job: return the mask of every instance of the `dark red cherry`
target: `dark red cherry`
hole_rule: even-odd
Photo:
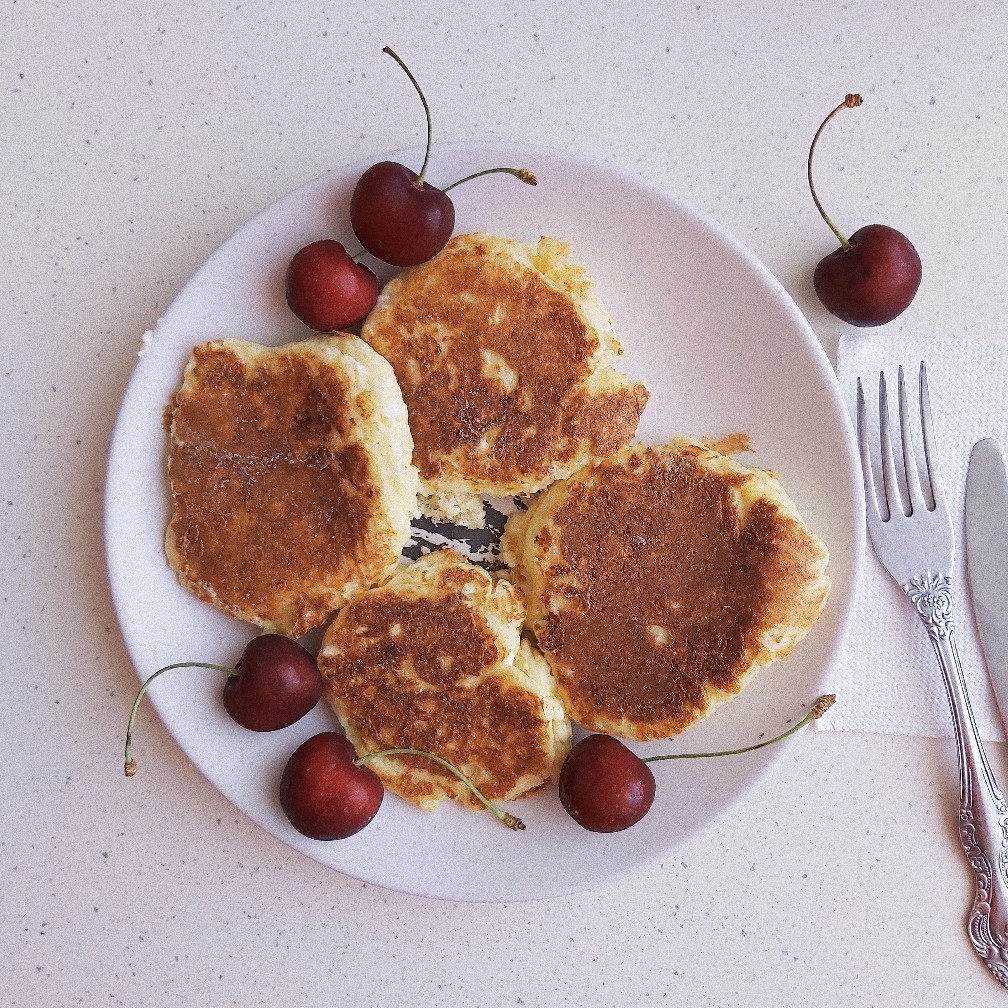
[[[427,140],[424,160],[419,175],[398,162],[385,161],[374,165],[365,171],[357,183],[351,200],[350,217],[354,232],[364,248],[375,257],[393,266],[408,267],[418,265],[434,257],[450,240],[455,225],[455,209],[447,190],[483,175],[500,172],[511,174],[527,184],[536,185],[536,175],[524,168],[496,167],[476,172],[441,189],[436,188],[425,181],[432,148],[432,127],[430,109],[419,84],[407,66],[390,47],[382,50],[394,59],[407,74],[422,102],[427,123]]]
[[[773,745],[794,734],[813,720],[820,718],[835,702],[836,697],[832,694],[819,697],[800,721],[776,736],[744,747],[713,752],[678,753],[640,758],[617,739],[603,735],[589,735],[572,748],[561,769],[559,791],[563,807],[579,825],[593,832],[616,832],[634,825],[649,811],[655,795],[655,781],[648,764],[652,762],[741,755]]]
[[[315,660],[307,650],[294,640],[278,634],[265,634],[253,639],[245,648],[236,671],[229,676],[223,688],[223,706],[237,723],[248,729],[261,732],[278,730],[294,723],[315,707],[322,695],[323,681]]]
[[[333,332],[355,324],[367,316],[376,303],[379,291],[379,282],[371,270],[351,257],[342,244],[333,240],[318,240],[300,249],[291,260],[286,273],[285,288],[287,302],[293,313],[307,326],[317,332]]]
[[[812,176],[812,160],[817,141],[827,123],[840,109],[857,107],[863,103],[860,95],[849,93],[821,124],[811,144],[808,160],[808,182],[814,202],[822,217],[840,242],[840,247],[827,255],[817,264],[813,279],[816,292],[824,306],[834,315],[855,326],[866,327],[882,325],[894,319],[910,305],[921,283],[922,267],[919,255],[909,239],[896,229],[880,224],[872,224],[861,228],[847,240],[824,211],[817,195]]]
[[[419,175],[397,162],[385,161],[372,166],[363,173],[356,186],[351,200],[350,217],[354,232],[364,248],[378,259],[395,266],[415,266],[430,259],[446,245],[454,229],[455,211],[450,196],[424,181],[431,154],[432,134],[430,110],[422,90],[409,68],[390,47],[382,50],[394,59],[407,74],[422,102],[427,122],[427,142],[424,160]]]
[[[355,235],[367,251],[382,261],[395,266],[413,266],[431,259],[446,245],[452,234],[455,222],[455,211],[451,198],[444,192],[432,186],[402,164],[385,160],[365,170],[355,188],[350,205],[350,218]]]
[[[334,732],[324,732],[309,738],[294,751],[283,770],[280,786],[280,801],[285,815],[298,832],[310,838],[320,840],[337,840],[346,838],[358,832],[368,825],[377,813],[383,800],[384,788],[378,776],[368,767],[355,765],[356,754],[353,745],[344,735]]]
[[[649,766],[615,737],[595,734],[585,737],[572,748],[562,767],[559,782],[559,796],[564,809],[581,827],[594,832],[607,833],[625,830],[639,821],[649,811],[655,796],[655,779]]]
[[[133,729],[141,702],[151,684],[166,672],[183,668],[211,669],[228,676],[223,689],[223,704],[233,720],[245,728],[256,731],[273,731],[292,725],[317,705],[323,690],[323,681],[314,657],[295,641],[279,634],[266,634],[255,638],[247,644],[235,668],[215,663],[192,661],[176,662],[160,668],[144,681],[135,698],[128,721],[124,755],[124,770],[127,777],[136,774],[136,764],[131,751]]]
[[[900,231],[881,224],[872,224],[861,228],[849,237],[848,246],[834,250],[819,262],[814,273],[814,287],[822,303],[832,314],[853,325],[863,327],[878,326],[889,322],[903,312],[911,303],[919,287],[922,276],[921,258],[911,243]]]

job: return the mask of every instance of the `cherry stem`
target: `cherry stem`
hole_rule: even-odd
[[[391,748],[370,753],[360,757],[354,761],[355,765],[360,766],[371,759],[383,756],[400,755],[414,755],[428,758],[448,770],[458,778],[476,797],[490,811],[505,825],[513,830],[525,830],[525,825],[522,820],[500,808],[486,797],[482,793],[463,773],[448,761],[432,753],[422,750],[411,748]]]
[[[385,46],[382,51],[389,55],[398,63],[408,76],[419,96],[424,109],[427,125],[427,143],[424,161],[415,184],[418,188],[422,188],[430,157],[432,142],[432,121],[428,103],[416,79],[404,62],[390,47]]]
[[[818,698],[803,720],[786,731],[772,739],[742,748],[715,752],[689,753],[665,755],[642,758],[645,763],[665,760],[703,758],[741,754],[753,751],[778,742],[796,732],[813,720],[820,718],[836,701],[835,695],[825,695]]]
[[[860,94],[847,94],[843,102],[830,112],[821,124],[815,135],[809,150],[808,163],[808,182],[813,200],[821,216],[839,240],[843,249],[848,250],[851,246],[847,239],[834,224],[823,208],[819,200],[813,183],[812,170],[812,164],[814,151],[819,138],[824,128],[839,111],[845,108],[854,108],[859,106],[864,102]]]
[[[163,667],[147,678],[140,688],[135,699],[129,719],[126,736],[124,756],[124,772],[127,777],[131,777],[135,775],[137,767],[131,753],[132,734],[137,713],[142,700],[151,682],[164,672],[179,668],[207,668],[231,674],[235,673],[235,669],[216,664],[199,662],[180,662]]]
[[[352,261],[356,264],[359,264],[363,258],[367,255],[367,249],[361,248],[356,254],[351,257]]]
[[[533,186],[537,185],[537,179],[534,173],[527,169],[521,168],[497,167],[483,170],[467,176],[443,188],[441,192],[446,192],[466,182],[482,176],[494,173],[507,173],[512,175],[527,184]]]

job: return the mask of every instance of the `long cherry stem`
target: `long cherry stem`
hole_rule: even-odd
[[[447,192],[457,186],[474,179],[482,176],[494,173],[507,173],[512,175],[527,184],[533,186],[537,185],[537,177],[530,170],[522,168],[497,167],[479,171],[456,181],[442,189],[443,192]]]
[[[650,762],[679,759],[706,758],[718,756],[737,755],[756,750],[780,741],[797,731],[812,721],[818,719],[834,704],[836,699],[835,695],[825,695],[818,698],[803,720],[775,738],[742,748],[715,752],[687,753],[656,756],[643,758],[642,762]]]
[[[131,753],[131,744],[134,725],[138,710],[142,700],[150,684],[164,672],[179,668],[207,668],[231,674],[235,672],[235,669],[216,664],[199,662],[181,662],[168,665],[158,670],[145,680],[139,690],[135,699],[129,719],[126,736],[124,756],[124,772],[127,777],[131,777],[135,775],[137,767]]]
[[[475,796],[490,811],[505,825],[514,830],[525,830],[525,825],[522,820],[500,808],[486,797],[464,774],[448,761],[432,753],[422,750],[411,748],[392,748],[369,753],[354,760],[355,765],[359,766],[372,759],[383,756],[400,755],[412,755],[426,757],[448,770],[458,778]]]
[[[809,150],[808,163],[808,181],[813,200],[821,216],[839,240],[843,249],[847,250],[851,247],[849,242],[832,221],[823,208],[819,200],[813,183],[812,172],[813,154],[820,135],[827,124],[841,109],[858,107],[864,102],[860,94],[847,94],[843,102],[830,112],[821,124],[815,135]]]
[[[406,73],[420,97],[425,113],[427,125],[427,144],[424,160],[416,182],[417,188],[422,188],[430,157],[432,144],[432,119],[427,101],[415,77],[400,57],[390,48],[390,47],[385,46],[382,51],[394,59]]]

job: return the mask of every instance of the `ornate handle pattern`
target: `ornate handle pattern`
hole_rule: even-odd
[[[976,890],[967,928],[970,939],[976,951],[1003,985],[1008,989],[1008,806],[997,784],[979,737],[956,646],[951,581],[945,573],[923,575],[902,585],[927,629],[943,675],[954,724],[959,759],[961,796],[959,826],[960,841],[976,877]]]

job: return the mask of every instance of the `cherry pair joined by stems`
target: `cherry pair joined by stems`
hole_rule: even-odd
[[[640,758],[619,740],[611,736],[598,734],[588,735],[574,746],[563,764],[559,782],[559,796],[565,810],[581,827],[593,832],[618,832],[633,826],[645,816],[651,807],[656,793],[655,778],[648,764],[656,761],[718,757],[747,753],[781,741],[824,713],[835,701],[835,695],[819,697],[802,721],[776,737],[743,748],[713,752],[662,755]]]
[[[511,829],[525,829],[521,820],[494,804],[459,770],[448,761],[432,753],[412,748],[389,748],[357,758],[353,745],[342,733],[326,732],[313,736],[296,749],[285,766],[280,785],[280,804],[295,829],[311,838],[325,840],[343,839],[360,831],[371,821],[381,805],[384,789],[379,777],[363,764],[378,756],[413,755],[427,757],[455,775],[503,823]],[[206,668],[229,674],[223,689],[223,703],[231,718],[247,729],[262,732],[278,730],[294,724],[315,707],[323,692],[323,681],[314,657],[296,641],[278,634],[264,634],[247,644],[236,668],[205,662],[178,662],[163,667],[147,678],[138,691],[129,717],[124,754],[124,773],[134,777],[137,768],[132,753],[132,735],[139,706],[151,683],[166,671],[182,668]]]
[[[367,168],[357,183],[350,204],[350,224],[363,249],[352,257],[340,242],[320,239],[299,250],[288,265],[285,281],[286,300],[293,313],[310,328],[323,333],[346,328],[366,318],[376,303],[380,286],[374,272],[360,261],[365,252],[390,265],[407,268],[428,261],[444,248],[454,231],[455,209],[448,191],[463,183],[487,174],[507,173],[530,185],[536,185],[536,176],[526,169],[496,167],[473,173],[440,190],[425,180],[432,148],[432,123],[428,103],[415,77],[391,47],[382,50],[396,60],[408,76],[422,101],[427,123],[427,140],[424,160],[419,175],[398,162],[384,161]]]
[[[813,276],[815,290],[823,305],[834,315],[860,328],[886,324],[903,312],[913,300],[922,279],[922,266],[919,254],[906,236],[887,225],[871,224],[861,228],[847,239],[834,224],[820,204],[812,179],[812,160],[817,142],[827,123],[842,109],[859,107],[862,103],[861,95],[848,94],[821,124],[811,144],[808,159],[808,182],[816,207],[841,244],[818,263]]]

